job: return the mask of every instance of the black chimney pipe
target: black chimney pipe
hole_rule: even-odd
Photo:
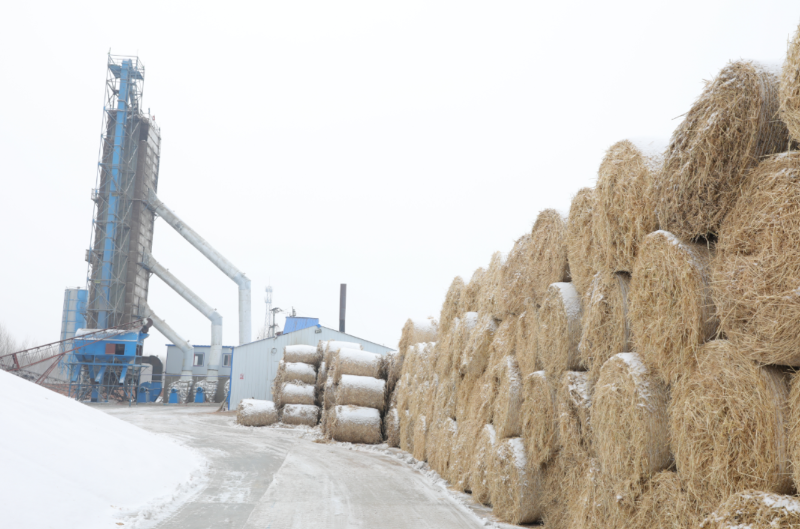
[[[343,333],[345,332],[345,324],[346,302],[346,296],[347,284],[340,284],[340,302],[339,327],[339,331]]]

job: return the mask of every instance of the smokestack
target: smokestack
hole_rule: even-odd
[[[347,284],[340,284],[340,304],[339,327],[339,331],[343,333],[345,332],[345,324],[346,302],[346,296]]]

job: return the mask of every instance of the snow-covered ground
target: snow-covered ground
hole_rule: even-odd
[[[35,529],[63,528],[102,529],[125,527],[145,528],[153,526],[202,489],[207,477],[207,465],[203,455],[170,437],[150,432],[3,371],[0,371],[0,527]]]

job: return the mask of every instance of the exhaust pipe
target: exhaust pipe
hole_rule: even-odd
[[[339,328],[339,332],[345,333],[345,325],[346,303],[346,298],[347,284],[340,284],[340,295]]]

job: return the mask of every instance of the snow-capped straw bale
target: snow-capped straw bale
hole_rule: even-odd
[[[778,85],[779,67],[764,65],[751,61],[735,61],[724,67],[715,79],[707,84],[703,91],[673,135],[665,155],[664,169],[657,179],[654,191],[659,226],[686,240],[717,233],[721,222],[738,195],[743,179],[762,157],[786,150],[789,142],[788,130],[779,117]]]
[[[796,325],[800,318],[800,206],[800,152],[777,155],[763,160],[747,180],[741,197],[722,224],[713,267],[713,287],[722,333],[741,350],[759,363],[800,366],[800,334]]]
[[[338,354],[339,350],[343,348],[362,350],[363,348],[360,343],[340,341],[319,341],[318,351],[322,348],[322,358],[326,363],[329,370],[332,370],[335,364],[334,358],[336,354]]]
[[[628,525],[633,529],[650,529],[658,527],[671,528],[695,528],[702,519],[699,509],[682,487],[679,474],[671,470],[665,470],[656,474],[644,485],[645,491],[637,501],[636,513],[632,524]]]
[[[303,363],[316,366],[320,363],[323,355],[318,352],[318,348],[310,345],[287,345],[284,349],[283,361],[289,363]]]
[[[600,165],[596,187],[593,223],[594,242],[598,249],[598,268],[613,272],[620,271],[631,272],[638,247],[643,238],[658,228],[652,193],[654,178],[662,169],[667,142],[659,140],[623,140],[610,147]]]
[[[792,139],[796,141],[800,140],[800,26],[788,46],[787,55],[782,67],[779,92],[781,120],[786,124]]]
[[[306,384],[316,384],[317,373],[315,367],[309,364],[297,362],[281,362],[284,370],[282,376],[284,382],[300,382]]]
[[[335,441],[369,444],[377,444],[382,441],[381,430],[381,418],[377,409],[355,406],[335,406],[331,425],[332,437]]]
[[[592,400],[591,384],[588,373],[582,372],[568,371],[562,376],[555,401],[558,430],[558,440],[561,451],[561,456],[571,462],[578,461],[593,456],[591,423],[590,419]]]
[[[253,399],[242,399],[237,408],[236,420],[238,424],[246,426],[267,426],[278,422],[278,412],[273,402],[269,401]]]
[[[498,251],[493,254],[488,267],[483,277],[483,284],[480,297],[478,299],[478,312],[488,314],[497,319],[503,319],[504,315],[503,292],[502,288],[503,284],[504,258],[502,253]]]
[[[498,441],[495,450],[489,473],[489,486],[494,514],[503,521],[511,524],[531,523],[541,519],[543,511],[542,499],[543,485],[542,474],[540,468],[533,468],[527,464],[525,447],[522,439],[518,437]]]
[[[537,355],[548,375],[560,378],[561,373],[568,370],[583,370],[578,348],[581,337],[581,324],[582,310],[580,297],[572,284],[562,282],[551,284],[538,312],[539,329],[538,336]]]
[[[440,313],[439,328],[439,332],[443,333],[449,331],[456,318],[460,317],[465,311],[463,297],[466,286],[463,280],[460,276],[456,276],[453,280],[446,294]]]
[[[582,332],[579,347],[581,362],[590,372],[592,381],[596,380],[603,363],[614,354],[632,350],[631,337],[628,314],[628,294],[630,282],[630,275],[624,272],[612,274],[604,271],[597,274],[592,282],[592,286],[584,298],[582,321]]]
[[[379,379],[384,378],[382,355],[360,350],[347,348],[341,348],[334,358],[334,362],[332,365],[334,382],[339,383],[343,375],[352,375],[365,376]]]
[[[297,425],[316,426],[319,421],[320,415],[320,408],[314,405],[294,404],[288,404],[282,407],[281,420],[282,424]]]
[[[419,461],[427,461],[426,443],[428,434],[428,422],[425,415],[419,415],[414,422],[414,436],[413,451],[412,453],[413,457]]]
[[[315,386],[298,383],[285,383],[281,386],[280,393],[280,401],[279,406],[283,406],[290,404],[315,405]]]
[[[385,415],[383,420],[384,424],[384,433],[388,446],[393,447],[400,447],[400,431],[399,414],[397,408],[391,408]]]
[[[704,244],[684,243],[671,233],[660,230],[647,236],[640,248],[632,276],[629,295],[629,316],[635,350],[642,355],[646,363],[668,382],[674,381],[676,377],[694,368],[697,347],[715,335],[718,325],[715,307],[711,297],[710,276],[711,250]]]
[[[606,361],[594,388],[591,417],[594,449],[604,474],[612,481],[617,495],[622,495],[627,491],[637,492],[641,481],[668,467],[671,461],[669,439],[668,394],[666,385],[649,371],[637,353],[619,353]]]
[[[475,451],[473,457],[470,480],[473,499],[477,502],[487,505],[491,505],[491,497],[489,483],[489,478],[490,470],[494,457],[497,436],[493,426],[490,424],[484,426],[480,431]]]
[[[534,248],[531,235],[526,233],[515,242],[503,266],[502,279],[499,290],[500,313],[504,316],[510,314],[519,316],[526,310],[525,301],[532,296],[532,283],[533,277],[530,271],[530,267],[533,261]]]
[[[541,369],[537,358],[538,344],[538,310],[530,298],[525,305],[526,309],[518,319],[516,328],[517,332],[515,343],[516,347],[516,354],[521,374],[525,377],[536,371]]]
[[[682,378],[671,388],[670,423],[671,442],[676,465],[689,494],[708,511],[716,507],[729,495],[749,489],[788,494],[793,488],[788,438],[790,420],[787,404],[789,396],[788,373],[771,366],[759,367],[726,340],[715,340],[704,345],[698,353],[699,365],[692,373]],[[618,427],[624,424],[625,420],[617,420]],[[596,395],[594,407],[598,406]],[[597,432],[597,420],[594,425]]]
[[[523,403],[523,394],[522,381],[516,358],[512,356],[506,356],[494,369],[494,380],[495,396],[492,420],[499,438],[519,437],[522,433],[521,411]]]
[[[417,343],[432,342],[437,341],[438,329],[438,323],[432,316],[424,319],[408,319],[403,327],[398,348],[401,353],[406,353],[409,347]]]
[[[473,274],[469,282],[465,287],[461,297],[461,307],[464,312],[477,312],[479,299],[483,289],[483,280],[485,273],[485,269],[481,268],[477,268]]]
[[[555,390],[548,380],[544,371],[538,371],[526,376],[523,383],[524,397],[522,412],[522,430],[529,461],[534,465],[543,465],[549,461],[555,456],[557,449],[557,423],[555,399],[556,395]]]
[[[567,259],[566,230],[566,221],[560,213],[552,209],[546,209],[539,213],[531,232],[533,251],[529,273],[532,278],[532,298],[536,304],[541,304],[547,292],[549,286],[554,283],[569,281],[570,277],[569,267]]]
[[[370,377],[354,375],[342,375],[336,391],[336,405],[353,405],[374,408],[382,412],[384,408],[386,400],[385,394],[386,384],[384,380]]]
[[[495,333],[498,327],[494,319],[488,314],[480,314],[478,321],[470,334],[469,341],[464,349],[461,361],[460,372],[465,375],[478,376],[483,372],[488,364],[492,341]]]
[[[700,529],[760,529],[793,528],[800,527],[800,501],[797,497],[753,490],[749,490],[732,495],[700,524]]]
[[[585,295],[589,289],[593,278],[597,271],[597,249],[598,241],[593,238],[592,228],[593,224],[594,199],[595,189],[586,187],[579,190],[572,201],[567,222],[566,237],[567,250],[571,279],[580,295]]]

